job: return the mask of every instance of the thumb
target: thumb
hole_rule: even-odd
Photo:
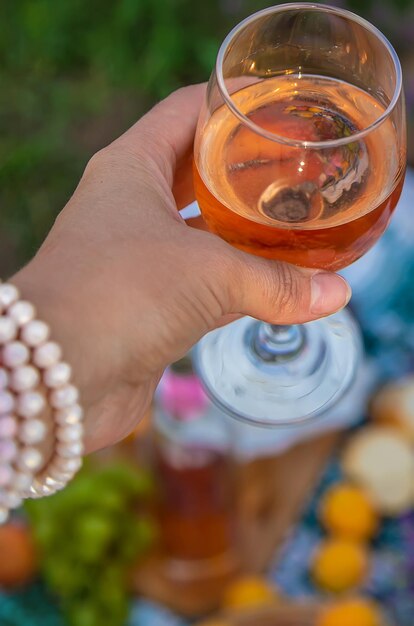
[[[235,250],[239,272],[233,273],[229,277],[230,308],[229,313],[238,313],[247,314],[270,323],[277,324],[303,323],[335,313],[347,304],[351,296],[351,290],[347,282],[339,275],[325,271],[301,268],[285,263],[252,256]]]

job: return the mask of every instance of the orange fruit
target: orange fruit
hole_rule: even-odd
[[[7,587],[11,587],[23,584],[29,581],[33,576],[36,570],[36,561],[34,545],[31,534],[26,527],[10,523],[0,527],[0,585]]]
[[[336,602],[322,610],[320,617],[315,626],[381,626],[384,622],[379,608],[373,601],[361,598],[355,598]]]
[[[331,488],[325,496],[322,502],[320,512],[320,518],[322,523],[326,529],[335,535],[355,540],[368,540],[372,538],[377,530],[379,521],[378,516],[369,498],[363,490],[358,487],[345,483],[341,483]]]
[[[361,544],[347,539],[337,538],[330,538],[321,543],[314,557],[311,567],[312,576],[316,584],[325,590],[335,592],[342,592],[352,588],[362,582],[367,572],[368,566],[368,554],[366,548]]]
[[[236,580],[227,587],[223,599],[223,607],[227,609],[238,609],[254,607],[275,602],[278,597],[275,588],[262,578],[254,576],[246,576]]]

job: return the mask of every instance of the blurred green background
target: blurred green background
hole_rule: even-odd
[[[89,157],[125,129],[156,101],[178,86],[208,78],[220,42],[231,27],[247,14],[271,4],[253,0],[0,0],[0,274],[5,277],[32,255],[73,190]],[[354,1],[340,3],[367,17],[385,32],[397,48],[404,65],[407,97],[410,114],[414,117],[414,0]],[[414,150],[409,157],[414,163]],[[409,133],[414,137],[412,124]]]

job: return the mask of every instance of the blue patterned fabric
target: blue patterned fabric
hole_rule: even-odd
[[[412,626],[414,613],[414,512],[398,518],[383,520],[379,533],[372,545],[370,571],[361,592],[373,597],[383,605],[393,626]],[[300,522],[290,535],[274,563],[269,570],[269,578],[274,582],[290,597],[299,599],[323,597],[319,590],[315,588],[308,574],[310,560],[323,535],[317,516],[320,500],[326,490],[341,479],[341,473],[337,461],[332,461],[327,468],[315,494]]]

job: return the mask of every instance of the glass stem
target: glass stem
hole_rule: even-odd
[[[256,355],[266,362],[278,363],[286,362],[298,356],[302,351],[306,343],[306,329],[300,325],[275,325],[264,323],[258,323],[254,329],[251,339],[251,347]]]

